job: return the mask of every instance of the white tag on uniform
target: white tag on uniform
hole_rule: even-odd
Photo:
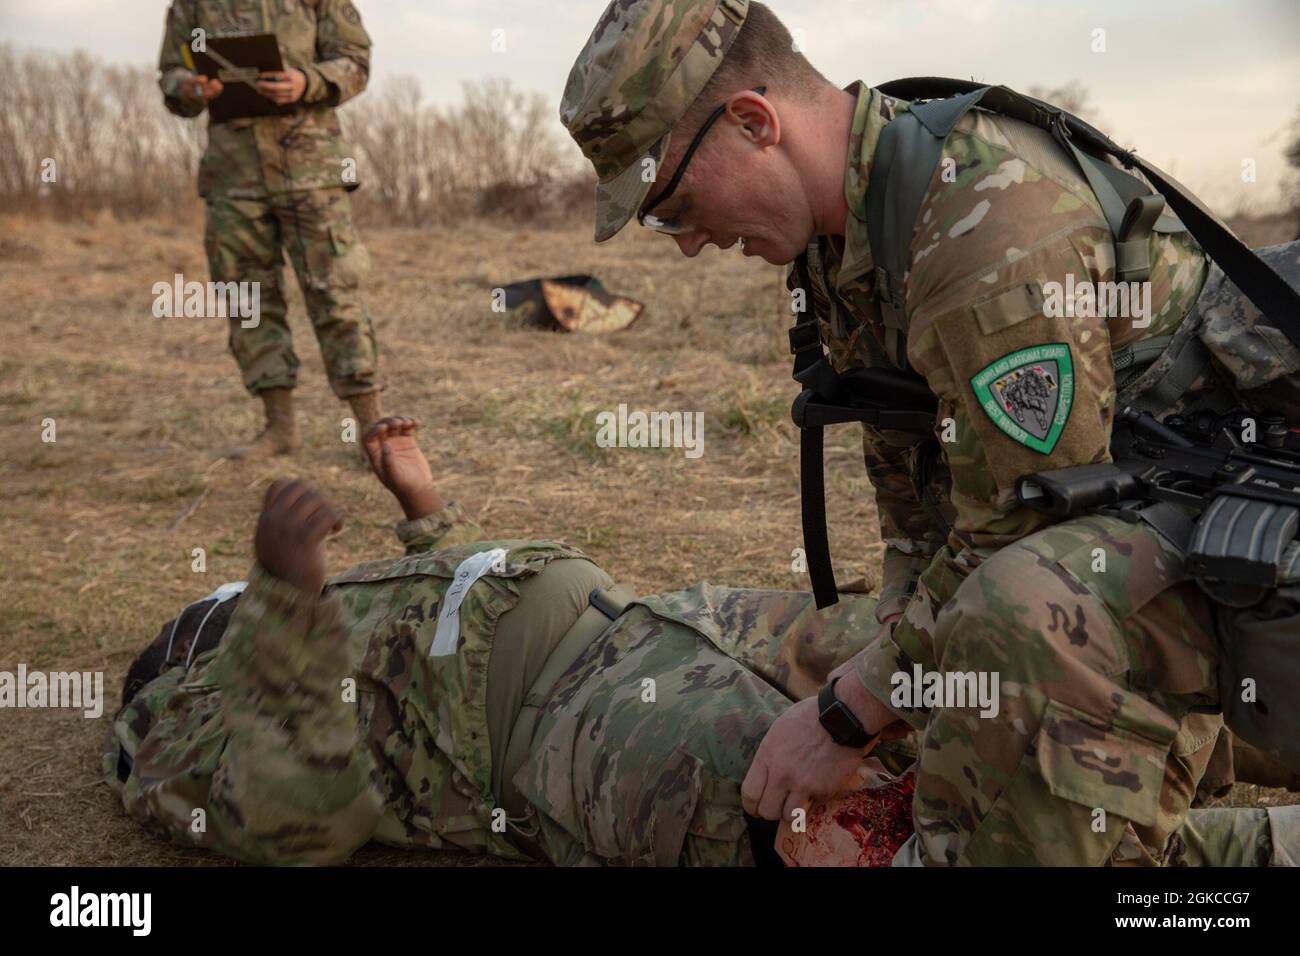
[[[216,599],[218,603],[223,603],[237,594],[241,594],[246,589],[247,585],[247,581],[236,581],[223,584],[202,600]]]
[[[469,589],[475,582],[495,568],[499,571],[507,552],[499,548],[473,555],[462,562],[457,568],[452,583],[445,592],[434,637],[429,650],[429,657],[452,655],[456,652],[459,640],[459,609]]]

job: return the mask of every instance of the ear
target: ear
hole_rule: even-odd
[[[751,90],[746,90],[735,94],[729,99],[725,116],[728,122],[741,127],[743,135],[761,148],[779,144],[781,136],[780,119],[775,105],[763,95]]]

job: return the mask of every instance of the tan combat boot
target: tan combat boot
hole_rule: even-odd
[[[347,399],[352,410],[356,425],[356,451],[359,458],[362,462],[368,463],[369,459],[365,451],[362,439],[367,430],[378,420],[383,416],[380,390],[351,396]]]
[[[301,437],[297,427],[293,409],[292,388],[272,388],[259,393],[264,405],[266,421],[266,428],[253,442],[233,449],[225,455],[229,458],[246,460],[287,454],[301,447]]]

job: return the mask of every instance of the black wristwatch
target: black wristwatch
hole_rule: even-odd
[[[839,679],[837,676],[819,690],[818,699],[819,721],[836,743],[843,746],[858,748],[864,748],[873,741],[873,736],[864,729],[861,723],[848,707],[835,696],[834,688]]]

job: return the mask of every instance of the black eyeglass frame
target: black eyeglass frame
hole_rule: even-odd
[[[727,109],[728,103],[723,103],[712,112],[694,136],[665,190],[649,207],[638,211],[637,216],[638,224],[666,234],[677,234],[688,230],[679,222],[659,219],[651,215],[651,211],[669,198],[675,191],[692,157],[708,131]],[[765,95],[766,86],[758,86],[750,91]],[[654,219],[654,225],[647,223],[647,219]]]

